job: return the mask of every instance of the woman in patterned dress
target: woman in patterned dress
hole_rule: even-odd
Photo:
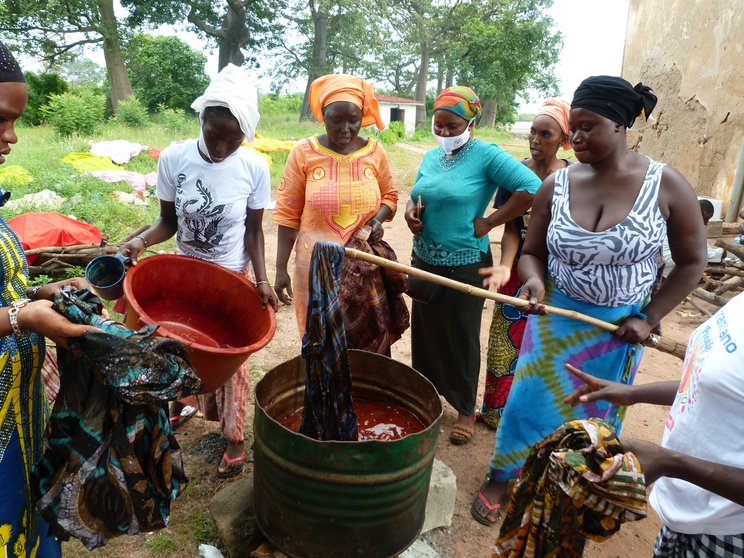
[[[318,241],[330,241],[395,260],[395,254],[384,240],[382,223],[392,219],[397,209],[398,193],[394,185],[386,153],[374,138],[359,136],[360,128],[374,124],[380,129],[384,128],[373,86],[358,77],[341,74],[330,74],[317,79],[311,84],[308,96],[313,116],[325,126],[326,133],[301,140],[291,151],[284,172],[273,217],[278,229],[275,290],[283,304],[294,303],[300,336],[304,335],[308,300],[308,272],[313,245]],[[346,258],[339,293],[349,347],[389,355],[391,346],[409,326],[408,312],[402,297],[407,285],[404,277],[383,272],[377,265],[355,263],[351,258]],[[290,278],[287,267],[292,247],[296,248],[294,283]]]
[[[620,77],[596,76],[585,79],[575,92],[570,115],[571,143],[579,163],[550,175],[536,195],[529,230],[518,269],[524,282],[522,297],[530,301],[534,315],[528,318],[514,381],[497,433],[490,471],[471,508],[473,517],[484,524],[496,523],[507,496],[507,482],[517,477],[531,446],[569,420],[592,417],[601,418],[620,430],[625,408],[599,402],[571,407],[563,401],[574,391],[577,381],[564,369],[567,363],[608,380],[633,384],[645,340],[654,326],[696,286],[705,264],[705,232],[695,193],[679,172],[628,149],[625,132],[643,110],[647,118],[656,104],[656,96],[643,84],[632,85]],[[656,256],[666,235],[669,239],[676,268],[654,298],[649,297],[657,272]],[[541,302],[587,314],[620,325],[614,334],[582,322],[545,314]]]
[[[511,387],[528,314],[511,304],[495,303],[489,334],[484,397],[480,412],[480,419],[491,428],[497,428]],[[557,158],[558,149],[562,147],[565,152],[571,148],[568,140],[570,105],[565,101],[558,99],[547,99],[538,111],[532,123],[528,138],[531,156],[521,161],[543,181],[554,172],[570,165],[570,160]],[[487,285],[503,295],[516,296],[522,285],[517,268],[527,229],[527,214],[505,223],[501,244],[501,253],[499,265],[482,270],[482,274],[488,276]],[[483,236],[492,229],[487,219],[476,219],[475,230],[477,236]],[[499,209],[509,199],[510,193],[503,189],[498,189],[493,207]]]
[[[0,218],[0,533],[0,556],[29,558],[53,558],[61,556],[59,541],[48,535],[48,527],[34,510],[30,477],[32,465],[43,454],[43,436],[47,411],[43,384],[40,372],[45,353],[44,336],[63,344],[66,338],[79,336],[96,328],[73,324],[52,308],[51,300],[62,285],[72,285],[79,288],[89,287],[85,281],[77,278],[34,288],[28,288],[29,269],[21,244],[2,218]],[[25,109],[28,93],[20,67],[5,46],[0,42],[0,165],[11,150],[10,145],[18,141],[13,125]],[[10,195],[0,188],[0,207]]]

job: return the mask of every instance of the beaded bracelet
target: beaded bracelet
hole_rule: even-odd
[[[144,237],[140,235],[136,235],[138,236],[134,236],[133,239],[140,239],[143,243],[145,248],[149,247],[148,243]]]

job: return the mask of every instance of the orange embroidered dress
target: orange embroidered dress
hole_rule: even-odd
[[[367,145],[349,155],[342,155],[322,146],[315,136],[303,140],[294,147],[289,156],[280,186],[276,209],[273,215],[273,222],[299,231],[296,246],[295,270],[293,284],[295,306],[300,334],[304,333],[308,295],[308,269],[314,243],[320,240],[332,241],[346,245],[350,238],[372,218],[383,203],[390,208],[393,216],[397,208],[398,192],[394,186],[386,153],[375,139],[369,137]]]

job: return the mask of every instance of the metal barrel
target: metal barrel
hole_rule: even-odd
[[[423,431],[392,441],[364,441],[356,442],[318,441],[287,429],[279,422],[304,404],[305,365],[299,356],[271,369],[256,385],[256,407],[254,421],[254,488],[256,517],[260,529],[273,544],[287,554],[296,558],[347,558],[351,557],[384,558],[395,556],[412,544],[423,526],[426,501],[442,411],[440,399],[433,385],[413,369],[388,357],[353,349],[349,353],[353,398],[392,404],[414,413],[427,426]]]

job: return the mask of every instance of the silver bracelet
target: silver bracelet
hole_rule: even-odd
[[[270,285],[270,282],[267,280],[261,280],[263,281],[258,281],[256,282],[256,286],[263,284]]]
[[[24,334],[20,328],[18,322],[18,316],[20,309],[26,306],[31,300],[27,298],[23,298],[12,302],[8,312],[9,322],[11,326],[13,332],[16,336],[20,336]]]
[[[32,300],[38,300],[40,290],[42,289],[42,285],[35,285],[37,286],[32,286],[27,288],[27,297],[31,299]]]
[[[140,239],[143,243],[144,247],[146,248],[149,246],[148,243],[144,237],[140,235],[137,235],[132,238],[134,239]]]

